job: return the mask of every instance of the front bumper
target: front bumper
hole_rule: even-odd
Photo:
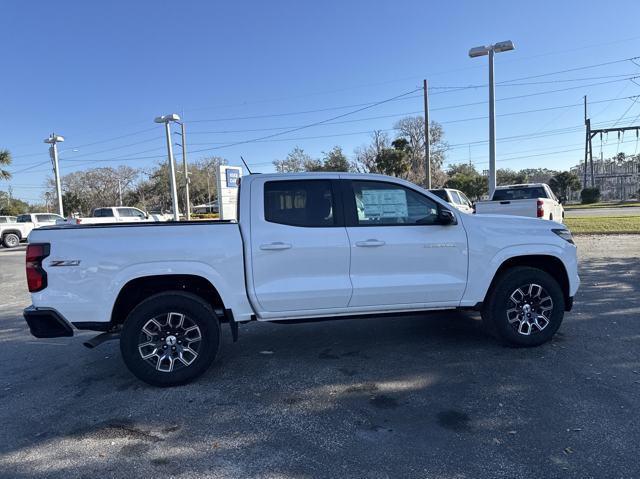
[[[30,329],[32,335],[38,338],[68,337],[73,336],[73,330],[68,321],[61,316],[58,312],[53,309],[43,308],[38,309],[33,306],[30,306],[24,310],[23,315]]]

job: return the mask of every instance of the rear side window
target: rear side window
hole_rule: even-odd
[[[516,188],[496,189],[492,198],[494,201],[515,200],[524,199],[547,198],[548,195],[543,187],[531,187],[527,188]]]
[[[61,218],[57,216],[49,214],[43,214],[41,215],[36,215],[36,218],[38,222],[54,222],[59,219]]]
[[[445,190],[441,189],[439,190],[430,190],[430,192],[438,197],[443,200],[447,202],[449,202],[449,200],[447,196],[447,192]]]
[[[113,212],[111,208],[99,208],[93,211],[93,217],[113,217]]]
[[[335,205],[331,182],[326,180],[294,180],[290,181],[276,181],[264,183],[264,192],[265,221],[292,226],[309,227],[330,227],[336,224],[334,215]]]
[[[31,222],[31,216],[28,214],[24,215],[21,215],[17,217],[17,222],[20,223],[27,223]]]

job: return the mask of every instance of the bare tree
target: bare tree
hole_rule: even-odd
[[[388,134],[380,130],[375,130],[371,136],[371,143],[367,145],[364,145],[355,149],[354,153],[355,159],[355,170],[364,173],[381,173],[376,159],[380,158],[383,151],[390,149],[390,140]]]
[[[284,160],[274,160],[273,163],[275,170],[280,173],[284,173],[299,172],[312,169],[319,163],[311,158],[303,149],[296,146],[287,156]]]
[[[424,118],[419,116],[402,118],[394,126],[399,132],[399,136],[407,140],[408,144],[408,152],[410,163],[410,168],[405,179],[424,186],[426,177],[425,170],[425,145]],[[445,158],[445,154],[448,149],[448,145],[444,140],[444,132],[440,124],[431,121],[429,129],[430,137],[430,147],[432,183],[432,187],[441,187],[446,180],[446,176],[442,171],[442,165]]]

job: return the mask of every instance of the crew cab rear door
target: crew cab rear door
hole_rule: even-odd
[[[251,187],[251,214],[250,245],[253,292],[262,313],[272,313],[314,311],[347,307],[352,291],[349,275],[349,260],[350,250],[339,200],[337,180],[326,178],[311,179],[307,177],[298,179],[276,180],[266,178],[253,180]]]
[[[436,307],[456,305],[462,297],[466,286],[468,261],[467,238],[462,224],[441,225],[438,218],[438,203],[421,192],[398,183],[376,180],[355,180],[343,180],[343,192],[346,224],[351,247],[351,259],[350,276],[353,288],[353,293],[349,306],[355,308],[371,306],[388,307],[405,305],[409,308],[424,304]],[[456,211],[451,204],[447,209]]]

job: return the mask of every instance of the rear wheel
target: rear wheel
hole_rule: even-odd
[[[178,291],[157,294],[148,298],[133,309],[123,325],[120,342],[121,353],[128,368],[136,377],[149,384],[156,386],[174,386],[190,382],[205,372],[215,359],[219,350],[221,338],[219,320],[210,305],[195,295]]]
[[[528,267],[515,267],[502,274],[498,279],[484,304],[482,313],[483,321],[487,322],[490,330],[503,342],[516,346],[535,346],[543,344],[551,339],[562,323],[565,308],[563,291],[557,281],[547,273],[539,269]]]
[[[8,233],[3,236],[3,245],[7,248],[13,248],[18,246],[20,242],[20,238],[16,234],[12,233]]]

